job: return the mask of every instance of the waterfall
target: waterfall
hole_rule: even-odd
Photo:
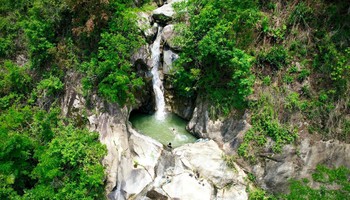
[[[165,119],[165,113],[166,115],[165,108],[165,103],[163,91],[163,84],[161,80],[160,79],[158,70],[160,63],[160,47],[161,37],[162,27],[159,26],[157,35],[156,39],[153,44],[151,50],[152,65],[152,69],[151,72],[153,76],[152,80],[156,103],[156,111],[155,115],[156,119],[161,120]]]

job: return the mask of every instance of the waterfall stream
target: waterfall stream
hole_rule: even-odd
[[[156,101],[156,110],[155,115],[156,119],[160,120],[164,120],[166,115],[165,108],[165,103],[163,89],[163,84],[161,80],[160,79],[158,70],[160,63],[160,47],[161,37],[162,27],[159,26],[157,36],[152,46],[151,51],[152,64],[152,68],[151,72],[153,76],[152,80],[154,93],[155,93]]]

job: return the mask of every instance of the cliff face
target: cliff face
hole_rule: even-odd
[[[91,131],[97,131],[100,135],[100,141],[107,146],[108,154],[103,160],[107,175],[106,182],[106,191],[109,199],[216,199],[247,199],[248,195],[246,191],[246,173],[234,162],[229,168],[224,159],[224,153],[213,140],[203,141],[197,143],[185,145],[175,149],[166,149],[158,142],[133,130],[128,120],[130,112],[135,109],[145,112],[152,112],[154,108],[154,97],[151,91],[150,79],[151,62],[150,47],[156,35],[152,35],[149,45],[142,46],[134,55],[131,60],[138,70],[138,74],[142,75],[148,82],[145,87],[145,92],[138,93],[138,107],[120,107],[115,104],[108,103],[93,94],[88,102],[81,94],[80,75],[75,72],[67,73],[65,80],[65,94],[61,103],[64,116],[76,119],[88,119],[88,126]],[[143,26],[148,25],[150,29],[157,26],[165,26],[162,37],[162,43],[164,47],[161,72],[163,77],[171,71],[172,63],[178,55],[168,47],[169,30],[172,25],[164,25],[165,21],[156,21],[163,25],[158,25],[152,21],[151,15],[144,13],[140,15]],[[184,102],[180,99],[176,100],[171,98],[170,86],[166,86],[169,109],[183,117],[190,119],[194,103],[191,99]],[[160,7],[156,13],[163,14],[161,10],[166,8]],[[145,36],[150,30],[145,28]],[[157,19],[155,13],[152,19]]]
[[[119,107],[114,104],[106,103],[95,95],[89,101],[89,108],[85,107],[86,101],[80,93],[79,76],[73,72],[66,76],[65,89],[65,95],[62,101],[62,107],[64,115],[75,118],[82,116],[87,117],[89,129],[100,133],[100,141],[107,146],[108,154],[103,161],[107,173],[106,190],[109,199],[248,199],[247,186],[252,184],[246,179],[246,172],[253,173],[259,186],[272,192],[288,192],[289,180],[294,179],[310,178],[317,165],[322,164],[332,167],[346,166],[350,169],[350,145],[336,140],[325,141],[301,136],[294,144],[284,145],[280,153],[275,153],[272,149],[275,141],[269,140],[259,153],[255,162],[253,163],[238,157],[237,151],[243,141],[246,134],[252,127],[250,110],[236,111],[227,116],[215,120],[211,118],[211,105],[200,93],[196,99],[190,98],[181,98],[177,96],[171,82],[171,76],[173,72],[172,64],[179,56],[181,49],[172,43],[172,38],[176,35],[172,21],[174,13],[171,2],[158,1],[159,8],[151,13],[139,13],[138,23],[142,33],[148,42],[135,53],[130,60],[147,82],[143,92],[137,96],[139,104],[136,108]],[[159,26],[163,27],[161,42],[161,61],[160,74],[165,86],[165,97],[169,110],[190,121],[187,128],[190,132],[199,137],[209,139],[197,143],[185,145],[173,150],[165,149],[160,143],[140,134],[133,130],[128,120],[131,111],[137,109],[143,112],[153,113],[155,107],[154,96],[151,86],[151,54],[150,49],[155,38]],[[237,158],[229,167],[224,158],[224,153]]]
[[[66,82],[65,95],[62,101],[62,106],[63,114],[72,118],[87,117],[90,130],[99,132],[100,136],[100,141],[107,146],[108,152],[107,156],[103,159],[103,163],[106,168],[107,179],[106,182],[106,191],[109,199],[172,199],[176,198],[183,199],[247,199],[248,195],[246,189],[247,184],[244,171],[234,162],[230,168],[226,163],[223,157],[224,153],[215,142],[211,140],[198,142],[193,144],[188,144],[172,150],[166,149],[158,142],[146,136],[140,134],[132,129],[128,119],[131,108],[123,108],[107,103],[96,97],[90,100],[90,104],[89,109],[85,107],[86,101],[79,93],[79,76],[72,72],[66,76]]]

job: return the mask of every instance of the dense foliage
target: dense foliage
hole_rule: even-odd
[[[89,94],[96,86],[99,93],[108,100],[124,104],[133,100],[133,89],[143,85],[142,80],[135,75],[129,62],[131,53],[143,42],[138,33],[133,21],[135,17],[127,10],[132,1],[119,0],[111,1],[46,0],[20,1],[4,0],[0,6],[0,119],[0,199],[105,199],[104,186],[105,177],[104,168],[101,163],[102,159],[106,153],[106,149],[98,140],[98,134],[87,130],[81,122],[76,119],[62,118],[58,103],[63,94],[64,86],[64,77],[68,70],[81,70],[90,82]]]
[[[135,98],[134,96],[135,90],[140,89],[144,84],[142,78],[137,76],[135,70],[133,70],[130,62],[130,58],[133,52],[145,42],[142,36],[139,32],[135,24],[136,15],[129,10],[116,7],[120,9],[114,11],[107,30],[101,33],[101,40],[100,40],[97,54],[92,56],[91,60],[88,62],[83,64],[83,70],[88,74],[83,80],[84,88],[87,94],[88,93],[97,89],[100,95],[112,102],[116,102],[121,105],[125,105],[128,101],[129,104],[135,103]]]
[[[244,108],[246,105],[246,98],[253,92],[254,77],[251,70],[254,58],[245,52],[243,47],[251,42],[252,31],[252,27],[259,18],[259,13],[256,1],[234,1],[236,0],[214,1],[209,0],[207,1],[189,1],[178,5],[179,14],[186,6],[189,16],[189,23],[185,22],[181,23],[183,18],[180,13],[179,19],[180,23],[177,28],[180,35],[175,39],[175,43],[183,48],[180,57],[177,63],[178,68],[174,78],[174,84],[180,95],[187,96],[191,96],[196,93],[205,94],[204,98],[208,98],[214,105],[217,114],[228,114],[232,108]]]
[[[85,129],[71,125],[66,126],[63,121],[59,116],[60,110],[53,108],[48,112],[37,107],[27,106],[13,105],[0,115],[0,137],[2,142],[0,145],[0,199],[7,199],[46,199],[49,197],[51,199],[98,199],[104,196],[103,192],[104,178],[104,169],[100,162],[106,151],[105,147],[98,142],[98,134],[90,132]]]
[[[259,0],[188,0],[176,5],[177,15],[175,19],[177,36],[173,42],[181,51],[171,80],[177,95],[210,102],[210,117],[229,116],[237,109],[249,112],[248,122],[253,126],[246,134],[237,154],[250,161],[257,161],[259,152],[269,144],[273,153],[281,152],[283,145],[298,141],[298,134],[312,134],[323,139],[335,138],[345,142],[350,142],[350,1],[303,0],[299,1]],[[107,151],[98,141],[98,134],[87,131],[77,119],[61,118],[58,105],[64,91],[64,78],[69,71],[78,71],[81,75],[84,95],[88,99],[95,93],[108,101],[123,106],[135,103],[135,94],[145,83],[130,63],[130,55],[146,42],[135,25],[135,9],[133,0],[2,0],[0,8],[0,199],[103,199],[104,172],[100,161]],[[307,181],[292,181],[291,193],[279,198],[292,199],[345,199],[349,195],[348,170],[344,168],[334,169],[319,167],[313,178],[322,185],[319,189],[311,188]],[[258,189],[251,193],[251,199],[266,199],[266,192]]]

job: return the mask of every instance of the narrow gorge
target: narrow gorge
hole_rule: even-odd
[[[238,146],[242,143],[244,134],[252,127],[247,121],[249,113],[230,118],[214,120],[210,119],[210,104],[198,97],[196,102],[187,106],[180,105],[190,100],[186,99],[169,102],[176,105],[167,106],[163,94],[169,94],[161,81],[172,72],[172,63],[178,56],[167,42],[174,36],[173,24],[167,24],[175,12],[170,8],[171,3],[162,6],[153,11],[151,15],[144,13],[139,13],[139,24],[146,38],[152,38],[150,45],[143,46],[132,58],[134,63],[146,65],[152,76],[152,84],[155,101],[155,119],[164,120],[166,116],[166,106],[171,112],[174,107],[175,112],[186,119],[188,114],[182,115],[180,113],[191,113],[190,120],[187,129],[200,138],[206,138],[192,144],[187,144],[172,150],[167,149],[164,145],[135,131],[128,120],[130,109],[114,107],[109,108],[99,107],[100,103],[96,99],[96,110],[109,110],[105,113],[99,113],[89,117],[90,130],[97,130],[100,134],[100,140],[109,148],[108,155],[104,160],[108,175],[107,190],[109,199],[189,199],[193,200],[216,199],[248,199],[248,188],[254,188],[254,184],[247,178],[247,174],[255,174],[257,183],[263,188],[275,192],[282,192],[287,190],[290,178],[310,178],[310,172],[320,163],[336,166],[345,166],[350,167],[350,145],[334,141],[311,141],[307,138],[301,140],[299,145],[286,145],[280,154],[269,152],[260,155],[263,160],[253,165],[247,164],[244,160],[238,159],[228,166],[224,155],[237,155]],[[77,105],[69,101],[77,101],[76,97],[66,96],[67,101],[63,105]],[[165,28],[159,24],[165,24]],[[67,95],[73,92],[66,92]]]
[[[0,199],[99,199],[122,200],[216,200],[301,199],[347,199],[349,194],[350,166],[350,28],[350,4],[346,2],[310,1],[298,1],[202,0],[125,0],[94,1],[46,0],[23,3],[8,0],[0,7],[1,13],[0,84],[0,137],[3,142],[0,146]]]

